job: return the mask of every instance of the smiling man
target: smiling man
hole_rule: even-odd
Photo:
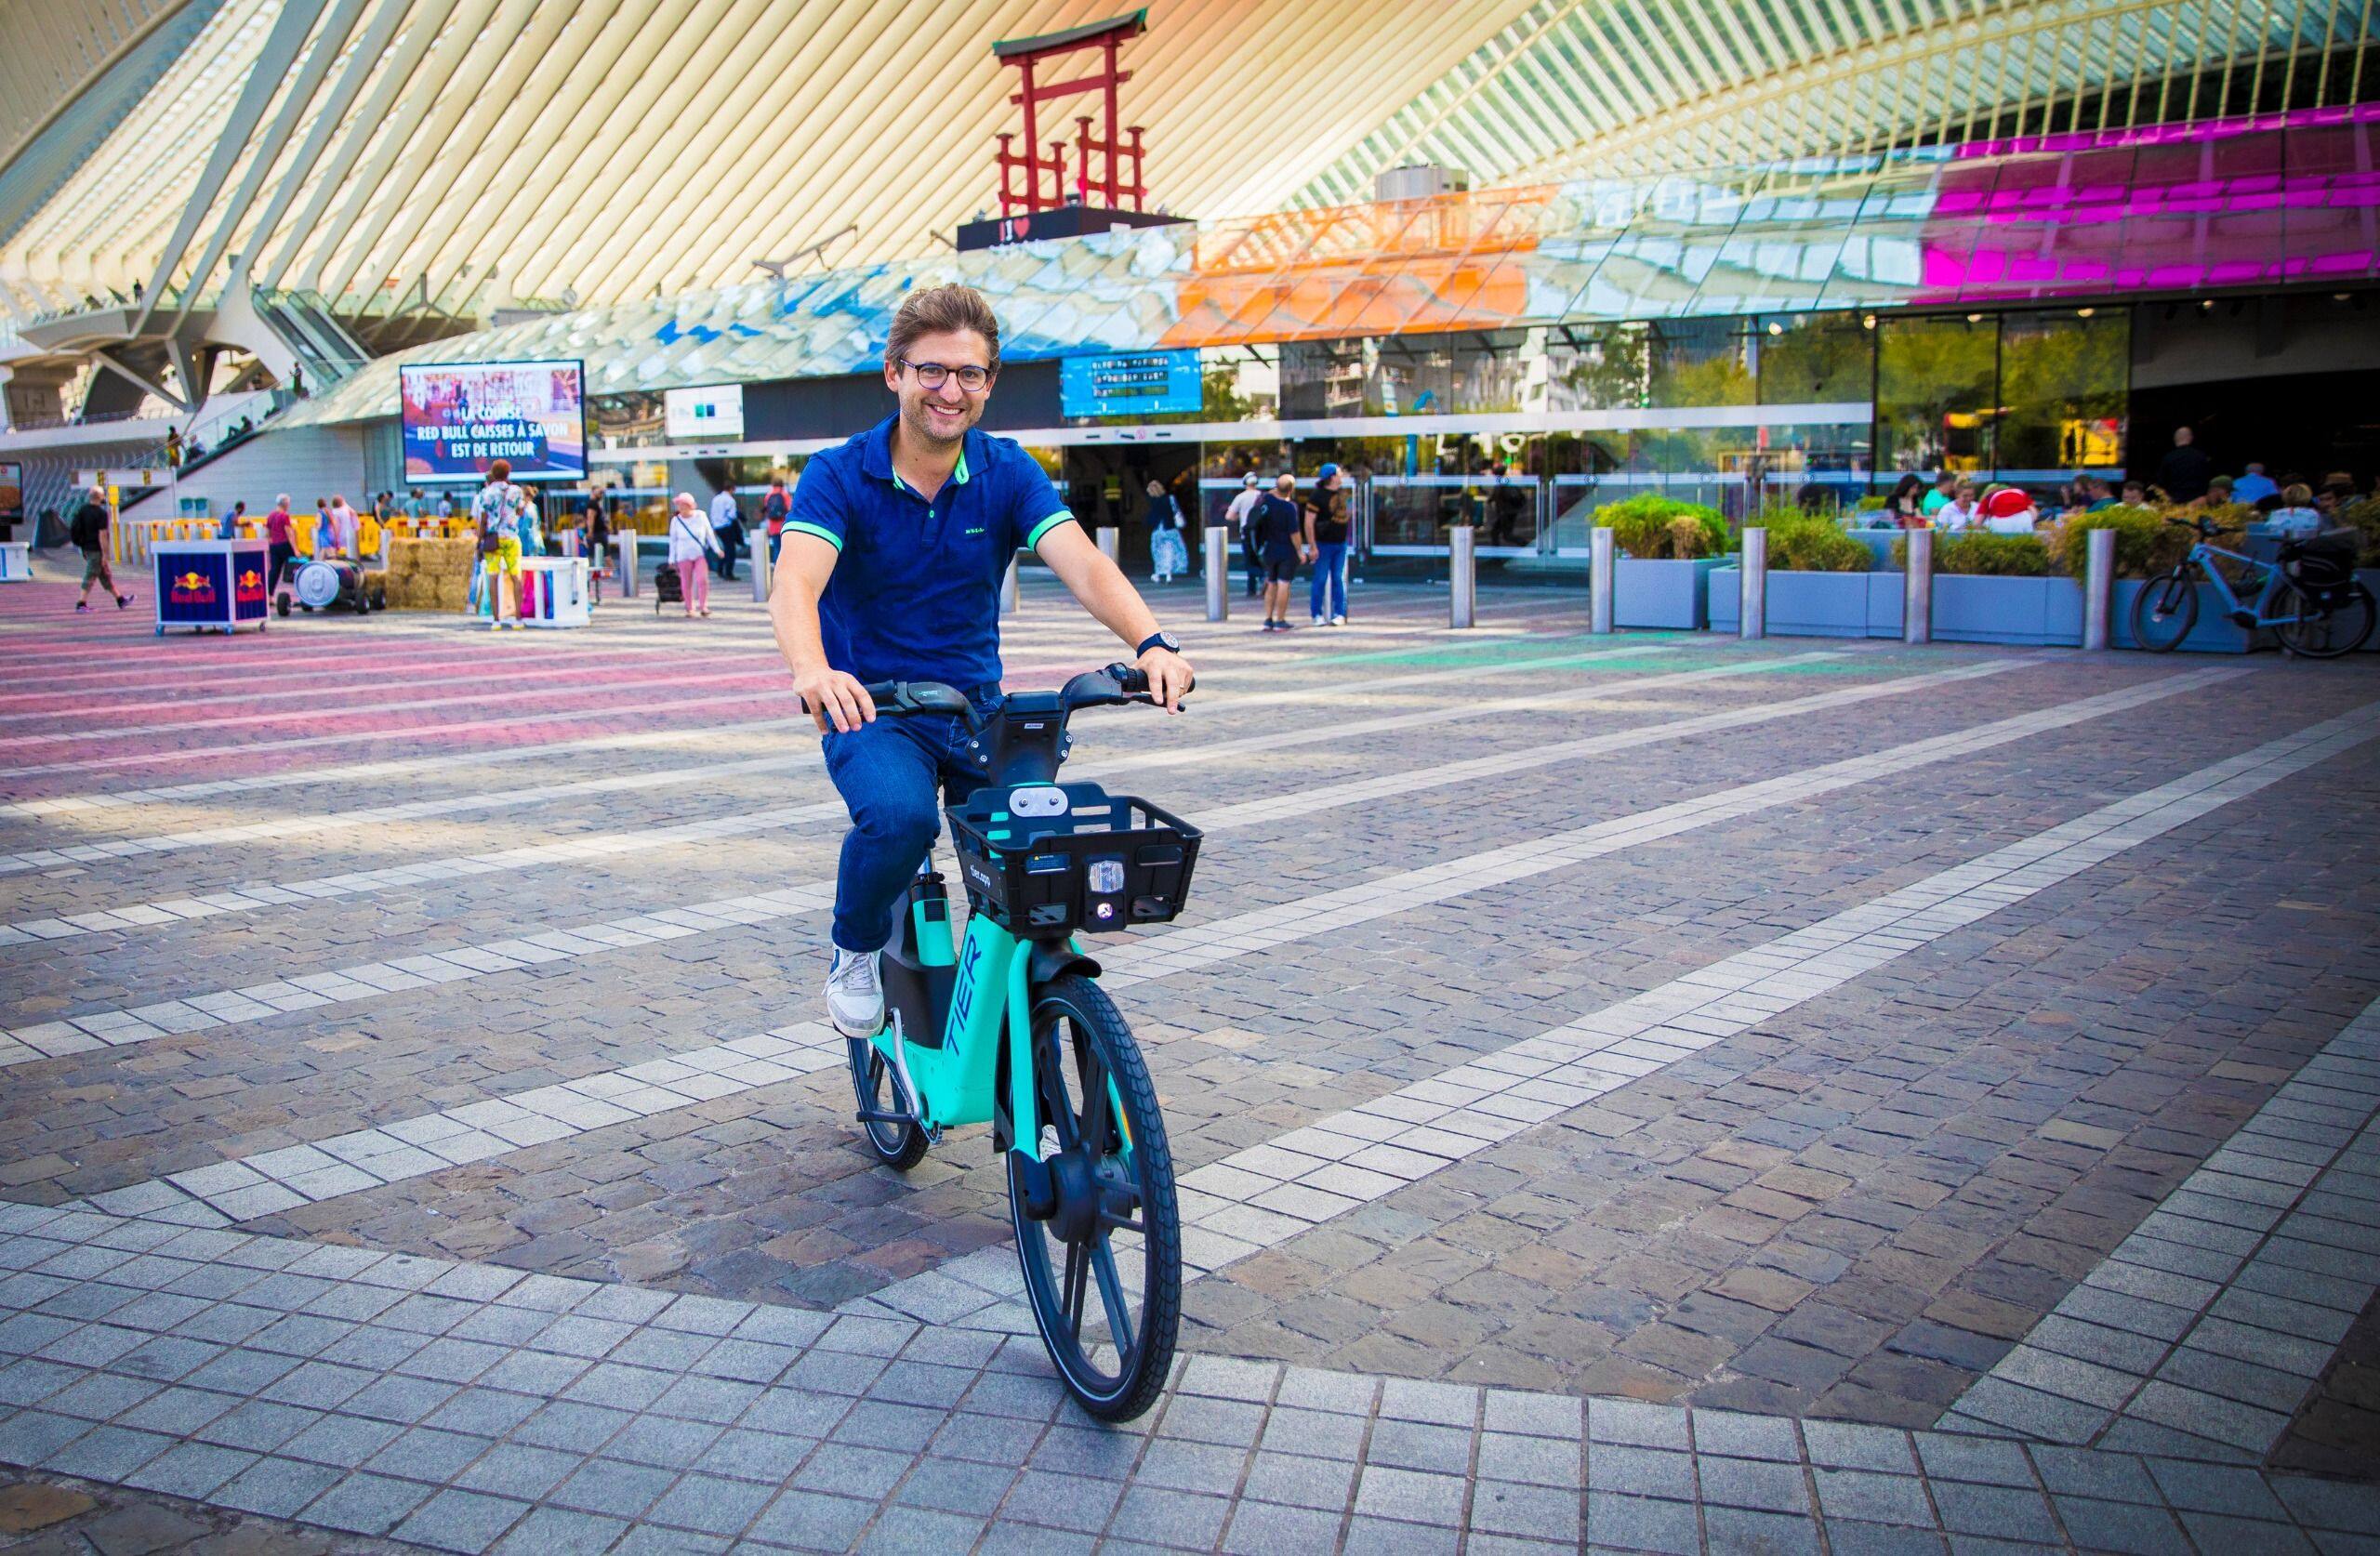
[[[1061,505],[1045,472],[1016,442],[975,429],[998,375],[998,323],[981,294],[962,285],[913,291],[896,310],[884,357],[884,376],[900,407],[887,421],[809,460],[792,499],[770,600],[774,634],[802,704],[822,729],[826,767],[853,817],[840,857],[826,1001],[835,1026],[848,1036],[871,1035],[884,1020],[877,955],[891,937],[892,907],[939,832],[938,790],[955,801],[987,778],[967,752],[965,724],[954,715],[878,720],[864,683],[893,679],[945,681],[985,710],[1000,698],[998,593],[1010,559],[1018,548],[1034,550],[1088,611],[1127,645],[1169,710],[1191,684],[1191,669],[1134,588]]]

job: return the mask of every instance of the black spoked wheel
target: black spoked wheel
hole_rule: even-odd
[[[862,1112],[916,1113],[916,1103],[873,1041],[846,1039],[856,1101]],[[915,1167],[927,1152],[929,1141],[924,1129],[915,1123],[879,1121],[862,1118],[862,1130],[879,1162],[902,1172]]]
[[[2200,604],[2194,580],[2186,570],[2177,568],[2168,574],[2145,583],[2135,600],[2132,611],[2133,634],[2140,647],[2150,652],[2163,653],[2175,650],[2196,626]]]
[[[2293,654],[2316,659],[2335,658],[2356,651],[2372,636],[2375,621],[2375,603],[2368,588],[2359,581],[2316,597],[2285,581],[2275,589],[2268,610],[2278,623],[2274,629],[2283,647]]]
[[[1069,973],[1039,991],[1032,1013],[1038,1119],[1025,1122],[1038,1133],[1047,1182],[1010,1155],[1012,1215],[1030,1304],[1042,1338],[1071,1392],[1089,1414],[1109,1421],[1135,1418],[1157,1400],[1176,1350],[1180,1312],[1180,1233],[1170,1151],[1153,1085],[1130,1033],[1104,993],[1087,978]]]

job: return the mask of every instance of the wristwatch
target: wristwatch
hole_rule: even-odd
[[[1181,651],[1181,645],[1178,640],[1169,632],[1159,630],[1140,642],[1135,649],[1135,658],[1154,648],[1161,648],[1178,654]]]

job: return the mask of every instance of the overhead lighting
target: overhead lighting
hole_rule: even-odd
[[[1767,333],[1772,336],[1779,336],[1784,332],[1781,323],[1773,321],[1767,324]]]
[[[1861,323],[1863,328],[1872,330],[1876,327],[1877,321],[1875,314],[1870,313],[1862,316]]]
[[[2212,299],[2201,299],[2199,306],[2202,311],[2211,311],[2215,306]]]
[[[2094,316],[2096,310],[2091,307],[2083,307],[2076,309],[2077,317],[2087,319]]]
[[[1972,324],[1980,323],[1984,316],[1980,311],[1966,315],[1966,322]]]

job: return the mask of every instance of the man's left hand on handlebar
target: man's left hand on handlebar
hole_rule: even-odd
[[[1179,713],[1181,697],[1192,689],[1194,678],[1191,666],[1180,654],[1160,646],[1153,646],[1136,658],[1135,666],[1147,676],[1149,694],[1171,713]]]

